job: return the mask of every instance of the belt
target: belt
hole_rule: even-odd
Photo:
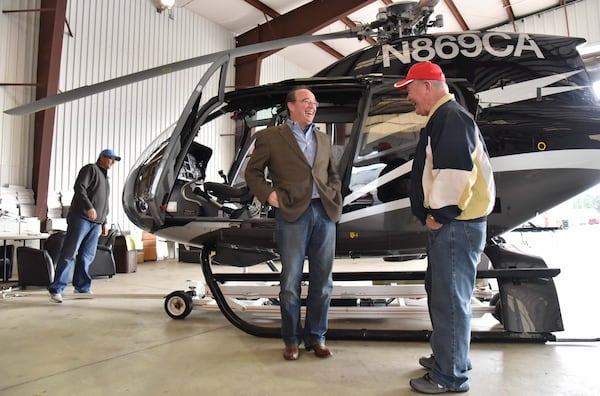
[[[320,198],[315,198],[311,199],[311,204],[319,203],[321,201]]]

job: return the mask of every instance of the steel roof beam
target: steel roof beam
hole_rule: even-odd
[[[376,0],[349,0],[339,1],[335,0],[313,1],[282,15],[274,16],[277,12],[257,0],[244,0],[274,19],[238,36],[236,40],[236,46],[239,47],[266,41],[301,35],[311,34],[321,29],[347,15],[375,1]],[[263,59],[278,51],[272,51],[236,59],[236,88],[254,86],[258,84],[260,75],[260,65]],[[317,45],[324,49],[329,48],[328,52],[335,57],[342,57],[340,53],[322,43]]]

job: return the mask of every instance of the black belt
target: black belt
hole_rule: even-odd
[[[311,199],[311,204],[319,203],[321,201],[320,198],[315,198]]]

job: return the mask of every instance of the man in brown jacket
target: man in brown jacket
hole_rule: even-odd
[[[280,283],[281,332],[285,347],[283,357],[287,360],[299,359],[299,343],[304,342],[306,350],[314,350],[316,356],[325,358],[333,355],[325,343],[328,320],[328,310],[333,286],[332,279],[332,270],[335,251],[336,223],[341,216],[342,200],[340,189],[341,183],[331,161],[331,145],[329,137],[316,129],[313,123],[318,104],[312,91],[306,85],[292,88],[286,98],[289,115],[287,123],[258,132],[254,150],[246,169],[245,176],[248,187],[262,203],[267,203],[274,207],[276,224],[275,237],[282,264]],[[301,303],[301,279],[306,255],[309,263],[309,287],[306,305],[306,317],[303,331],[300,315]],[[269,183],[265,178],[265,169],[268,169]]]

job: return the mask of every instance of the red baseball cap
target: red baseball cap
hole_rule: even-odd
[[[393,86],[402,89],[406,89],[406,86],[416,80],[431,80],[446,81],[445,76],[441,69],[438,65],[428,61],[414,64],[409,70],[404,80],[398,81]]]

